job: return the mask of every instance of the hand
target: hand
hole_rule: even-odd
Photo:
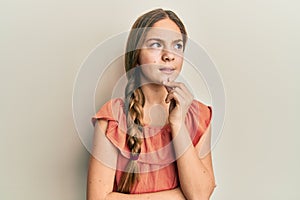
[[[167,88],[168,94],[165,101],[168,103],[172,100],[176,101],[175,102],[175,107],[170,111],[169,116],[169,122],[172,128],[173,127],[180,128],[180,127],[184,122],[185,117],[192,102],[194,98],[192,94],[187,88],[184,83],[178,82],[174,82],[166,81],[168,82],[163,82],[163,85]]]

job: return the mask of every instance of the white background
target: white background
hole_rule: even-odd
[[[42,1],[26,1],[8,0],[0,2],[0,86],[1,92],[0,117],[0,155],[1,159],[0,170],[0,199],[7,200],[59,199],[66,200],[81,200],[85,198],[88,155],[77,134],[72,114],[72,91],[76,75],[82,62],[96,45],[113,35],[129,29],[136,18],[144,12],[154,8],[161,7],[175,11],[183,20],[192,39],[203,45],[219,69],[226,91],[226,118],[221,138],[213,152],[213,157],[217,186],[212,199],[248,200],[259,199],[282,200],[300,200],[299,184],[300,170],[300,129],[298,125],[300,106],[299,72],[300,28],[299,1],[275,0],[179,1],[143,1],[139,0],[109,1],[84,1],[80,0]]]

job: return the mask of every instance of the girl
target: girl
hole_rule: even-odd
[[[91,118],[95,129],[93,150],[89,165],[87,195],[87,200],[102,199],[198,199],[205,200],[209,199],[215,186],[210,147],[210,123],[212,112],[211,108],[194,99],[191,93],[184,84],[175,81],[182,68],[184,50],[187,38],[185,27],[179,18],[172,11],[156,9],[146,13],[137,19],[132,28],[128,38],[125,57],[125,67],[128,80],[125,91],[125,99],[117,98],[109,101]]]

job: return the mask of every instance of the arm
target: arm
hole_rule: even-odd
[[[211,155],[210,150],[210,136],[211,132],[209,127],[203,136],[195,147],[193,146],[185,125],[182,125],[181,129],[174,130],[173,133],[175,137],[173,141],[175,152],[184,152],[177,160],[178,171],[181,187],[187,199],[193,199],[208,200],[210,197],[215,187],[215,183],[213,171]],[[186,150],[181,148],[187,148]]]
[[[207,129],[196,146],[194,147],[191,140],[190,135],[185,125],[184,120],[190,106],[193,100],[193,96],[183,83],[175,82],[168,82],[170,81],[162,83],[166,86],[168,93],[166,100],[167,103],[174,99],[176,105],[170,110],[169,119],[171,126],[174,148],[177,160],[178,174],[180,181],[181,188],[187,199],[192,200],[196,199],[205,200],[209,199],[214,189],[215,185],[210,152],[210,125]],[[204,152],[209,153],[203,157]]]
[[[94,140],[93,151],[90,159],[88,172],[87,193],[87,200],[118,199],[130,200],[141,199],[158,199],[162,200],[167,199],[185,199],[185,198],[180,188],[177,188],[170,190],[158,192],[141,194],[126,194],[115,192],[113,192],[113,188],[115,177],[115,171],[118,153],[117,149],[110,142],[105,136],[104,134],[108,124],[106,120],[98,120],[95,125]]]

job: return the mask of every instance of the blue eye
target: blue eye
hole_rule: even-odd
[[[159,48],[163,45],[159,44],[161,43],[155,42],[149,45],[151,46],[149,47],[154,48]]]
[[[175,46],[175,50],[176,49],[180,50],[183,49],[183,45],[179,43],[178,42]]]

